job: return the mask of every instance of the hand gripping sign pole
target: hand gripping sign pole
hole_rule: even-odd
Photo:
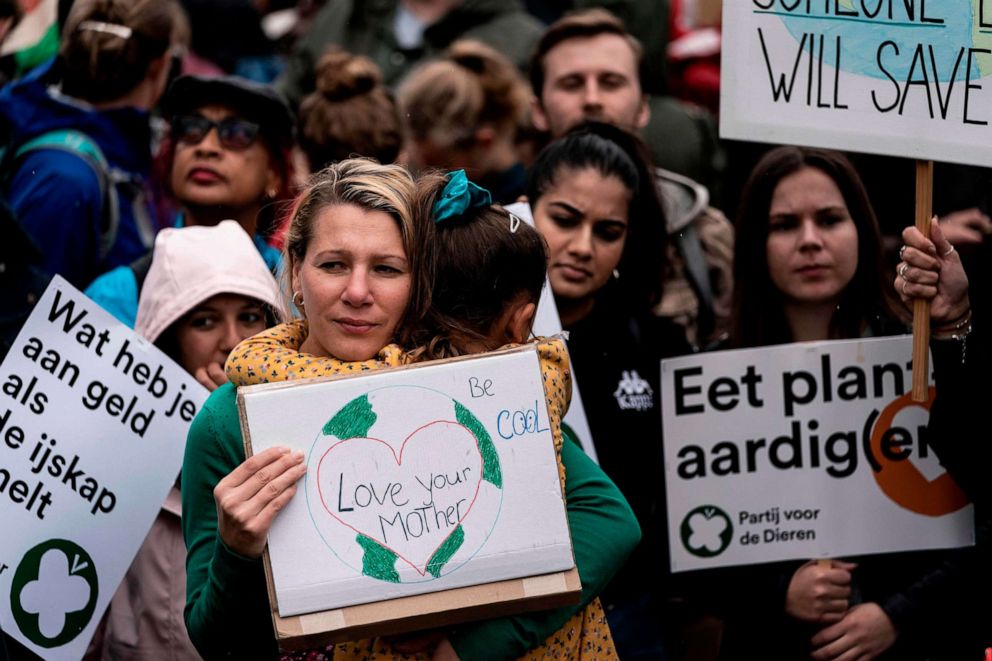
[[[930,305],[929,301],[918,298],[914,300],[913,309],[912,398],[914,402],[925,403],[929,397],[928,376],[929,372],[928,357],[928,350],[930,330]],[[916,163],[916,201],[915,226],[925,237],[929,237],[932,207],[933,161],[919,159]]]

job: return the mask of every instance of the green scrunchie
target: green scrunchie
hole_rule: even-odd
[[[432,208],[434,223],[441,223],[451,218],[461,217],[468,209],[492,205],[492,199],[489,191],[471,182],[467,177],[464,170],[457,170],[449,173],[449,178],[440,198]]]

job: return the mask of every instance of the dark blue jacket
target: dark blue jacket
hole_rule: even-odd
[[[73,153],[54,149],[40,149],[29,152],[17,161],[15,169],[7,175],[5,190],[7,200],[28,233],[43,253],[42,267],[51,273],[59,273],[81,290],[100,274],[119,265],[127,264],[148,251],[153,238],[148,232],[143,238],[136,217],[136,209],[149,221],[152,212],[143,195],[144,184],[150,169],[151,133],[148,114],[133,107],[98,111],[84,102],[62,95],[52,86],[58,79],[53,63],[49,62],[0,90],[0,117],[7,125],[10,151],[42,134],[61,129],[76,129],[91,138],[103,152],[115,179],[125,181],[115,186],[119,199],[120,223],[113,245],[101,260],[100,253],[104,203],[97,171],[86,159]]]

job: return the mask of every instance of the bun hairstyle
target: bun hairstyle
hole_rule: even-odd
[[[533,227],[517,218],[498,205],[486,205],[470,207],[457,216],[434,222],[434,206],[443,195],[449,176],[432,171],[419,178],[416,212],[427,216],[433,231],[428,243],[432,276],[431,305],[425,318],[413,335],[413,344],[419,348],[414,354],[416,360],[430,360],[463,355],[465,343],[472,342],[494,349],[505,343],[497,340],[494,347],[493,331],[509,305],[523,298],[525,302],[538,303],[546,277],[548,256],[544,240]]]
[[[529,94],[524,81],[513,64],[502,54],[479,42],[463,40],[454,43],[439,58],[414,70],[400,86],[398,97],[407,117],[412,137],[417,140],[429,139],[442,148],[471,146],[476,128],[483,124],[490,124],[502,133],[511,133],[526,120],[529,103]]]
[[[62,75],[62,91],[67,95],[93,103],[109,102],[123,97],[141,83],[147,75],[150,64],[167,52],[184,27],[184,14],[174,0],[76,0],[67,17],[59,52]]]
[[[309,159],[311,171],[317,171],[333,163],[358,155],[374,158],[381,163],[393,163],[402,149],[403,138],[401,117],[394,96],[383,86],[381,72],[369,58],[335,49],[326,53],[318,62],[316,68],[316,90],[302,101],[299,112],[300,126],[300,144]]]
[[[382,82],[382,76],[377,66],[368,57],[353,55],[343,51],[333,51],[324,55],[317,65],[316,78],[316,90],[328,100],[333,101],[343,100],[370,91]]]

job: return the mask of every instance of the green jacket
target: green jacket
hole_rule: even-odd
[[[466,0],[424,31],[422,47],[407,50],[400,47],[392,30],[398,0],[336,0],[326,3],[316,16],[309,30],[298,42],[277,85],[295,107],[314,88],[314,66],[329,46],[336,45],[350,52],[368,56],[381,68],[386,85],[393,86],[418,62],[437,54],[459,38],[476,39],[499,50],[523,71],[527,68],[531,52],[544,29],[541,23],[525,11],[519,0]]]
[[[212,393],[190,428],[182,474],[183,530],[187,548],[187,597],[185,620],[191,640],[205,659],[226,658],[275,658],[277,654],[262,563],[241,556],[228,549],[218,535],[213,487],[244,460],[243,444],[236,404],[236,387],[228,383]],[[640,529],[626,500],[606,475],[572,442],[566,442],[561,453],[566,472],[567,515],[573,543],[573,549],[583,588],[581,605],[461,626],[448,637],[462,659],[512,659],[541,644],[600,593],[640,540]]]

